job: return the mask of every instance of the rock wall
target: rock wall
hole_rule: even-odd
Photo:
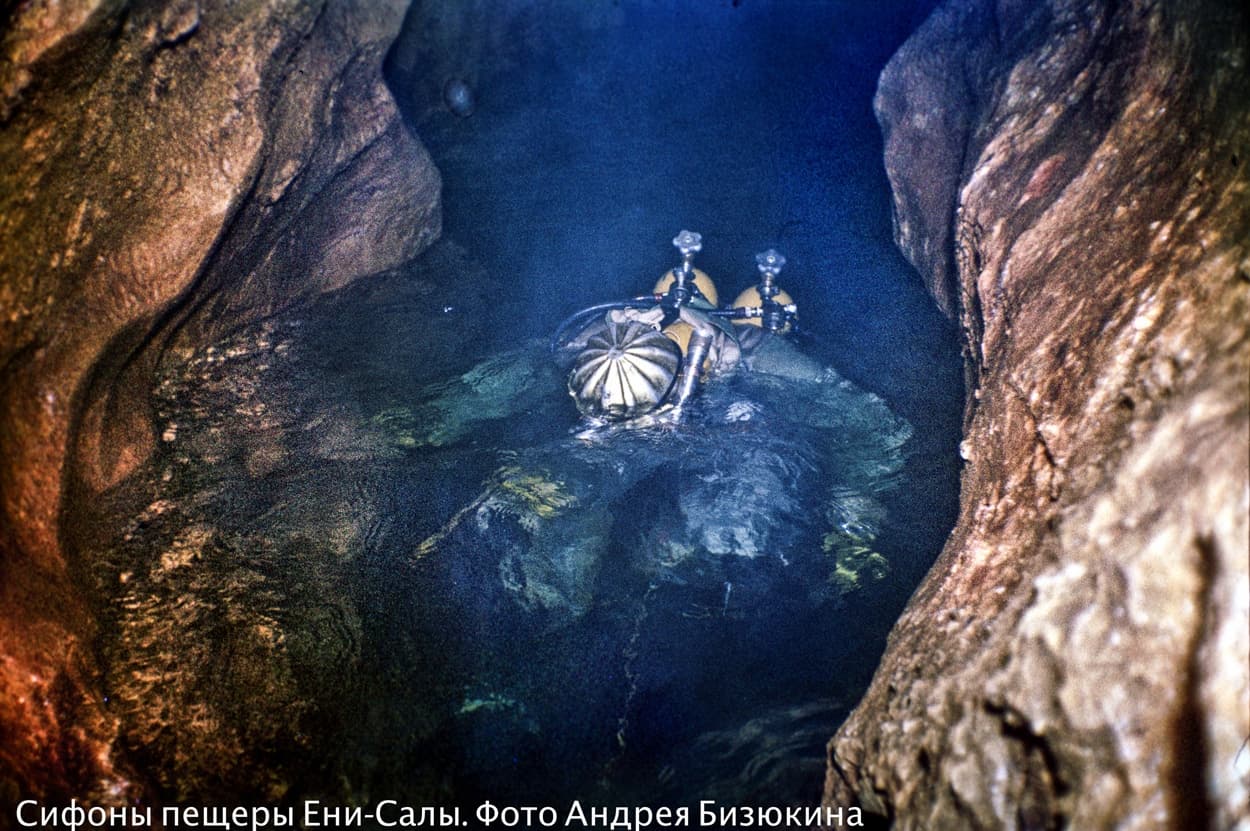
[[[308,297],[408,262],[439,233],[439,177],[426,152],[404,127],[381,77],[381,62],[403,19],[404,2],[235,3],[180,0],[154,3],[84,0],[70,3],[0,5],[0,456],[0,801],[17,792],[33,796],[116,786],[101,739],[111,728],[91,690],[90,619],[73,584],[72,554],[65,544],[65,517],[135,469],[154,447],[147,393],[156,360],[174,342],[198,343]]]
[[[896,626],[870,691],[831,743],[826,798],[830,804],[858,804],[892,819],[895,828],[1250,828],[1250,597],[1247,515],[1250,510],[1250,176],[1250,21],[1241,3],[952,1],[940,8],[886,66],[876,100],[896,206],[896,238],[941,305],[962,324],[968,381],[960,519],[942,554]]]

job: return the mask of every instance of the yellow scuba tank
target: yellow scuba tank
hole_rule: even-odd
[[[761,306],[763,301],[757,286],[752,286],[741,292],[734,301],[733,306],[737,308],[757,308]],[[779,305],[786,306],[794,303],[792,298],[785,290],[780,290],[772,297]],[[733,319],[734,325],[748,325],[762,328],[763,324],[760,318],[755,318]],[[792,327],[787,323],[779,330],[782,334],[789,332]]]
[[[568,390],[580,412],[587,416],[621,420],[643,415],[659,405],[673,387],[681,360],[681,353],[675,342],[650,325],[636,321],[614,321],[609,319],[602,330],[591,335],[576,360],[568,378]]]
[[[692,268],[694,276],[693,282],[704,298],[714,307],[718,305],[719,299],[717,290],[713,280],[703,271],[697,268]],[[671,270],[664,273],[657,281],[653,289],[653,293],[659,295],[667,294],[675,279]]]

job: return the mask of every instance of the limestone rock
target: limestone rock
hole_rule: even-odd
[[[64,546],[66,524],[80,500],[93,499],[140,464],[154,445],[147,397],[155,363],[164,348],[178,341],[195,343],[305,298],[394,267],[414,257],[439,231],[439,178],[426,152],[403,126],[381,76],[381,62],[402,21],[404,3],[225,4],[180,0],[151,4],[96,2],[5,4],[0,42],[0,445],[0,653],[0,788],[36,794],[106,777],[107,760],[91,750],[93,731],[109,729],[86,686],[92,669],[80,639],[88,633],[90,615],[69,587],[72,559]]]
[[[1246,175],[1250,135],[1250,21],[1238,3],[1022,3],[955,0],[941,7],[892,60],[881,78],[877,101],[896,204],[898,241],[943,307],[961,322],[969,380],[960,519],[944,551],[897,624],[870,691],[831,742],[826,801],[859,805],[892,818],[895,828],[1250,828],[1250,718],[1247,523],[1250,470],[1250,178]]]

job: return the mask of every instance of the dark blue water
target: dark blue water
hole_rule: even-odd
[[[650,277],[673,265],[672,237],[683,227],[702,232],[706,242],[699,261],[729,297],[756,279],[753,254],[772,246],[790,258],[782,283],[800,300],[809,328],[843,371],[866,388],[885,393],[905,417],[960,400],[956,338],[892,243],[889,196],[871,101],[880,69],[933,4],[929,2],[746,2],[493,3],[477,16],[445,13],[437,2],[419,4],[401,38],[433,41],[446,55],[417,71],[472,78],[478,106],[470,119],[458,119],[439,105],[439,87],[394,78],[395,96],[443,171],[446,233],[463,244],[509,287],[496,302],[513,304],[528,331],[545,332],[572,309],[649,288]]]
[[[475,17],[451,2],[417,7],[402,38],[428,38],[426,72],[468,77],[478,106],[467,120],[440,109],[438,89],[395,71],[392,87],[444,175],[445,238],[410,268],[254,325],[209,348],[165,357],[155,395],[163,450],[101,508],[111,519],[87,536],[103,622],[98,646],[121,765],[162,799],[437,803],[694,805],[700,799],[759,805],[813,804],[820,796],[825,744],[868,683],[890,626],[954,523],[961,388],[957,339],[890,242],[889,200],[870,103],[876,73],[921,14],[908,7],[746,1],[675,8],[659,3],[484,4]],[[754,281],[754,253],[775,246],[790,260],[779,281],[800,302],[803,335],[767,344],[745,369],[707,386],[676,426],[587,431],[564,389],[564,370],[544,345],[558,321],[582,305],[646,291],[676,257],[669,241],[683,227],[705,235],[699,262],[729,296]]]
[[[481,336],[493,350],[508,349],[526,334],[545,335],[568,313],[587,304],[638,294],[675,259],[669,240],[682,227],[702,232],[705,247],[698,259],[728,297],[754,281],[754,253],[775,246],[790,259],[780,281],[801,303],[804,352],[874,394],[911,427],[904,472],[867,485],[885,516],[869,536],[890,561],[889,578],[869,580],[849,599],[818,596],[830,581],[816,566],[704,554],[704,573],[677,589],[636,566],[621,575],[618,603],[593,607],[566,641],[544,634],[523,650],[548,666],[526,699],[568,711],[567,651],[601,652],[602,669],[572,698],[588,702],[606,698],[598,722],[625,718],[620,747],[609,749],[594,715],[537,718],[531,757],[470,779],[487,794],[584,793],[600,777],[638,793],[675,798],[703,794],[788,801],[818,792],[823,743],[867,680],[892,616],[941,545],[953,519],[957,484],[955,455],[961,394],[957,340],[893,245],[880,141],[870,104],[878,71],[930,5],[784,2],[499,4],[476,14],[435,2],[411,14],[405,36],[442,53],[420,69],[467,81],[476,97],[473,115],[461,119],[439,104],[436,84],[419,84],[400,68],[391,75],[395,94],[444,175],[445,232],[497,279],[503,291],[490,301],[497,315]],[[656,539],[679,536],[674,506],[716,455],[666,436],[640,482],[611,485],[609,564],[656,555]],[[856,464],[872,465],[878,455],[810,452],[811,470],[778,483],[795,500],[782,550],[809,551],[821,538],[810,517],[830,502],[830,486]],[[486,718],[464,745],[515,741],[509,730]],[[804,458],[794,431],[801,417],[786,422],[790,444],[778,454]],[[712,439],[721,447],[753,447],[759,436]],[[640,681],[621,717],[620,684]],[[782,392],[774,395],[790,408],[808,406]],[[838,434],[808,436],[813,443],[837,443]],[[762,515],[786,513],[772,504],[757,506]],[[696,623],[684,603],[707,610]],[[737,609],[755,581],[758,597]],[[726,619],[725,585],[736,616]],[[643,629],[631,632],[633,616],[644,616]],[[847,410],[868,406],[848,399]]]

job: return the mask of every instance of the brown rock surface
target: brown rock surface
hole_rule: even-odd
[[[144,459],[153,445],[147,400],[152,366],[173,341],[198,342],[305,298],[411,260],[439,231],[438,175],[423,148],[404,128],[381,77],[381,61],[401,22],[404,3],[224,4],[187,0],[142,4],[102,2],[5,4],[0,13],[0,464],[0,804],[15,792],[36,795],[108,785],[109,760],[95,740],[111,729],[86,691],[92,670],[84,643],[91,624],[72,587],[73,563],[65,544],[65,520],[76,504],[118,481]]]
[[[898,243],[928,281],[935,298],[962,323],[969,384],[960,519],[943,553],[900,619],[869,693],[831,742],[826,798],[830,804],[858,804],[893,818],[895,828],[1250,828],[1250,647],[1248,506],[1250,455],[1250,159],[1250,19],[1234,3],[1025,3],[958,0],[941,7],[892,60],[881,78],[877,103],[896,202]]]

